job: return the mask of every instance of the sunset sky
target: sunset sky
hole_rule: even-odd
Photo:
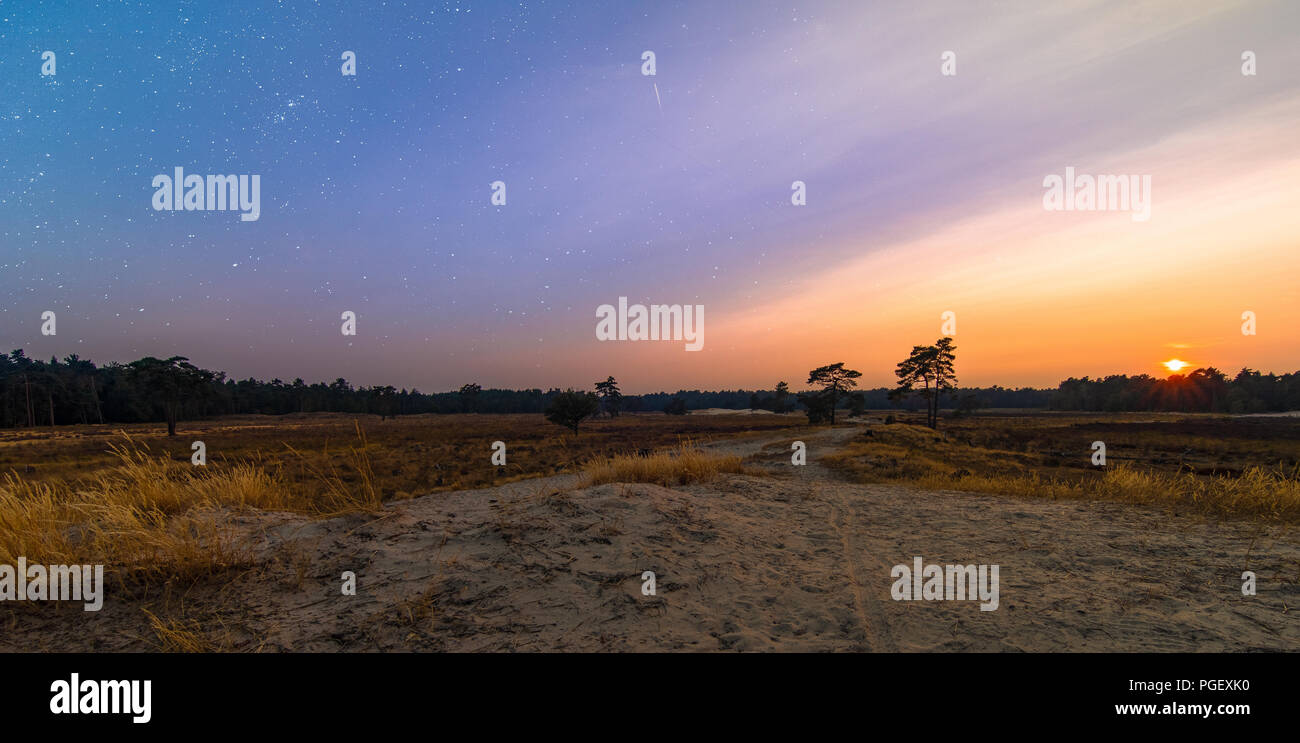
[[[839,360],[863,372],[863,387],[892,385],[894,366],[913,346],[939,338],[942,312],[956,313],[957,374],[962,385],[1053,386],[1068,376],[1167,372],[1160,362],[1177,357],[1197,366],[1287,372],[1300,369],[1300,4],[1293,1],[973,2],[265,3],[25,3],[0,5],[0,350],[114,361],[178,354],[237,377],[351,381],[441,391],[474,380],[486,387],[584,387],[613,374],[627,391],[803,386],[810,368]],[[261,219],[245,222],[234,212],[155,212],[151,179],[178,166],[197,174],[261,174]],[[705,349],[696,353],[678,342],[598,342],[595,309],[623,296],[640,303],[704,305]],[[1045,211],[1043,179],[1070,167],[1081,173],[1151,176],[1151,219],[1140,223],[1123,211]],[[339,333],[342,311],[358,313],[356,337]],[[342,51],[357,52],[357,76],[340,75]],[[57,312],[57,336],[41,336],[41,312]],[[490,182],[505,181],[507,205],[492,206]],[[793,180],[807,183],[807,205],[790,204]],[[41,76],[42,51],[57,53],[57,74]],[[1242,335],[1242,312],[1256,313],[1257,335]],[[656,76],[641,74],[644,50],[656,53]],[[941,75],[943,52],[956,53],[956,75]],[[1257,75],[1242,75],[1242,52],[1254,52]]]

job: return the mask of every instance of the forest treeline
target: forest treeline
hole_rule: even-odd
[[[543,413],[560,389],[483,389],[471,383],[455,391],[429,393],[386,386],[354,386],[342,378],[329,382],[230,380],[224,372],[204,370],[179,357],[97,365],[76,355],[45,361],[28,358],[20,349],[0,358],[0,424],[6,427],[96,423],[166,422],[233,414],[283,414],[305,412],[371,413],[385,416],[436,413]],[[1242,413],[1300,409],[1300,372],[1275,376],[1245,369],[1231,379],[1212,368],[1162,379],[1146,376],[1067,379],[1057,389],[959,388],[943,393],[939,407],[970,413],[981,408],[1042,408],[1095,411],[1200,411]],[[793,411],[805,407],[784,383],[770,390],[688,390],[621,396],[622,412],[715,408]],[[923,399],[891,400],[889,387],[857,391],[837,404],[844,408],[920,410],[926,403]]]
[[[1244,368],[1231,378],[1211,366],[1162,379],[1145,375],[1130,376],[1115,375],[1097,379],[1070,378],[1062,382],[1052,394],[1050,405],[1053,409],[1108,412],[1137,411],[1221,412],[1238,414],[1300,410],[1300,371],[1280,375]]]

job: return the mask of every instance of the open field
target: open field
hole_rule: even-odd
[[[1041,497],[1078,497],[1163,505],[1222,516],[1241,516],[1300,523],[1300,421],[1293,418],[1235,418],[1223,416],[1172,414],[1096,414],[1010,413],[943,420],[936,432],[917,424],[920,419],[898,415],[898,425],[878,425],[826,460],[829,465],[860,482],[898,482],[933,489],[950,489]],[[1098,440],[1106,445],[1106,467],[1092,465],[1093,445]]]
[[[111,446],[138,448],[189,466],[192,441],[203,440],[208,451],[208,471],[217,473],[242,462],[281,478],[306,506],[316,501],[324,476],[357,490],[373,487],[381,500],[409,497],[416,494],[487,486],[525,477],[554,474],[574,469],[594,458],[722,437],[742,436],[800,426],[803,416],[750,415],[668,416],[657,414],[629,414],[585,422],[576,436],[536,415],[418,415],[382,419],[377,415],[299,414],[279,417],[247,416],[183,423],[176,437],[169,438],[160,424],[70,426],[54,428],[0,429],[0,473],[14,472],[31,482],[73,482],[117,469],[121,463]],[[492,442],[500,440],[507,444],[507,466],[491,465]]]
[[[426,493],[485,486],[581,469],[621,454],[647,454],[660,448],[685,448],[714,439],[751,437],[797,424],[798,417],[698,416],[648,415],[589,421],[577,436],[534,415],[415,416],[384,420],[371,416],[311,415],[281,418],[226,419],[190,424],[175,438],[166,437],[158,426],[138,426],[120,430],[97,426],[7,433],[0,450],[10,471],[0,475],[0,564],[15,564],[19,557],[41,564],[104,564],[121,592],[139,596],[168,581],[213,579],[253,565],[244,540],[230,525],[232,514],[244,512],[291,512],[315,518],[381,510],[384,503]],[[192,465],[190,446],[195,439],[207,444],[207,465]],[[506,443],[506,466],[491,464],[493,441]],[[668,455],[635,456],[637,465],[663,466]]]
[[[1274,466],[1289,470],[1300,466],[1300,421],[1291,416],[1237,416],[1171,413],[1062,413],[1038,411],[1001,411],[962,417],[942,418],[937,431],[955,444],[997,454],[1016,453],[1015,466],[1030,471],[1091,471],[1091,443],[1099,440],[1107,444],[1107,463],[1132,463],[1167,471],[1188,470],[1202,475],[1239,474],[1248,466]],[[920,425],[922,417],[892,413],[899,422]],[[891,413],[877,410],[869,415],[879,421]]]
[[[0,606],[0,650],[335,651],[478,650],[1300,650],[1300,541],[1290,498],[1300,422],[1283,418],[1249,420],[1187,416],[990,415],[941,421],[938,433],[907,423],[887,425],[875,414],[837,427],[808,427],[801,416],[631,416],[591,423],[576,439],[537,416],[454,416],[382,421],[339,416],[226,420],[187,425],[172,442],[153,429],[130,434],[151,450],[100,451],[119,438],[109,430],[71,429],[37,440],[8,431],[0,448],[13,472],[0,486],[0,561],[103,562],[110,573],[104,610],[92,614],[59,602]],[[1000,564],[1003,584],[999,610],[981,613],[977,603],[891,601],[891,567],[920,555],[929,561]],[[507,441],[510,473],[496,475],[488,462],[492,440]],[[1105,440],[1112,466],[1104,473],[1089,464],[1091,441]],[[188,443],[199,437],[208,444],[209,466],[190,466]],[[1238,500],[1187,497],[1188,482]],[[1241,595],[1241,572],[1258,574],[1258,596]],[[357,574],[357,596],[342,596],[340,578],[346,570]],[[808,465],[790,466],[794,440],[807,444]],[[657,596],[639,591],[646,569],[657,573]],[[1250,479],[1265,471],[1277,482]]]

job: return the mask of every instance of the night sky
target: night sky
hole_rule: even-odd
[[[1231,371],[1242,365],[1282,372],[1298,369],[1295,281],[1300,260],[1300,9],[1295,2],[605,2],[193,2],[20,2],[0,1],[0,350],[117,361],[177,355],[238,377],[349,381],[442,391],[473,380],[487,387],[583,386],[615,374],[626,390],[800,386],[810,367],[841,360],[864,371],[866,386],[889,383],[894,362],[938,336],[940,312],[955,311],[962,384],[1051,385],[1068,375],[1149,372],[1172,353]],[[1066,169],[1153,175],[1154,209],[1144,225],[1118,213],[1044,213],[1043,176]],[[681,343],[598,343],[593,333],[597,305],[629,301],[706,306],[706,350],[686,353]],[[180,166],[189,174],[260,174],[261,219],[244,222],[235,211],[154,211],[152,178]],[[1260,335],[1246,339],[1236,331],[1244,308],[1260,313]],[[57,312],[58,335],[41,336],[41,312]],[[344,310],[358,313],[356,337],[339,333]],[[790,204],[793,180],[807,182],[807,206]],[[943,51],[956,52],[957,75],[939,74]],[[1258,75],[1241,74],[1243,49],[1258,56]],[[356,52],[357,75],[341,75],[343,51]],[[491,182],[506,183],[507,205],[493,206]],[[41,75],[43,51],[57,54],[57,74]],[[656,76],[641,74],[644,50],[656,53]]]

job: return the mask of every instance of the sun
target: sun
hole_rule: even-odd
[[[1175,373],[1188,366],[1189,366],[1189,363],[1175,358],[1161,363],[1170,371]]]

